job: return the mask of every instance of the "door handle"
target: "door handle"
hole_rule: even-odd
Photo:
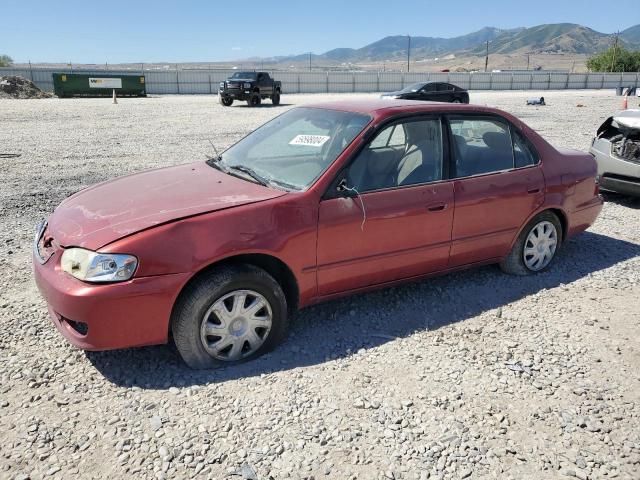
[[[538,187],[529,187],[527,191],[528,194],[535,194],[540,192],[540,188]]]
[[[435,212],[438,211],[443,211],[448,206],[445,204],[437,204],[439,205],[434,205],[427,207],[429,211]]]

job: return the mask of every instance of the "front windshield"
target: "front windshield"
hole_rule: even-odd
[[[401,92],[406,93],[413,93],[418,91],[426,84],[424,83],[417,83],[412,85],[408,86],[401,90]]]
[[[233,79],[249,79],[254,80],[257,78],[257,74],[254,72],[236,72],[230,77]]]
[[[292,109],[265,124],[231,147],[222,154],[220,164],[224,168],[240,167],[249,168],[273,185],[295,190],[301,190],[311,185],[336,159],[372,119],[367,115],[327,109],[302,107]]]

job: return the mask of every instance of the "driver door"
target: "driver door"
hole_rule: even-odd
[[[444,145],[442,141],[442,125],[439,117],[417,117],[387,126],[365,147],[337,180],[345,180],[348,190],[338,193],[335,186],[327,193],[329,197],[321,201],[319,211],[317,254],[317,278],[319,295],[323,296],[412,277],[446,268],[449,256],[454,201],[452,181],[443,180]]]
[[[260,90],[261,95],[271,95],[273,90],[272,85],[268,82],[264,73],[258,73],[257,80],[258,86]]]

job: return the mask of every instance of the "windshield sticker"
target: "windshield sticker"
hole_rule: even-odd
[[[297,135],[294,139],[289,142],[290,145],[301,145],[306,146],[321,147],[326,141],[330,139],[330,136],[316,135]]]

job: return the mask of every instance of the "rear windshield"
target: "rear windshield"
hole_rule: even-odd
[[[427,84],[423,83],[417,83],[412,85],[411,85],[401,90],[402,93],[411,93],[419,91],[419,90]]]
[[[257,76],[256,72],[236,72],[229,78],[236,79],[247,79],[254,80],[258,77]]]

